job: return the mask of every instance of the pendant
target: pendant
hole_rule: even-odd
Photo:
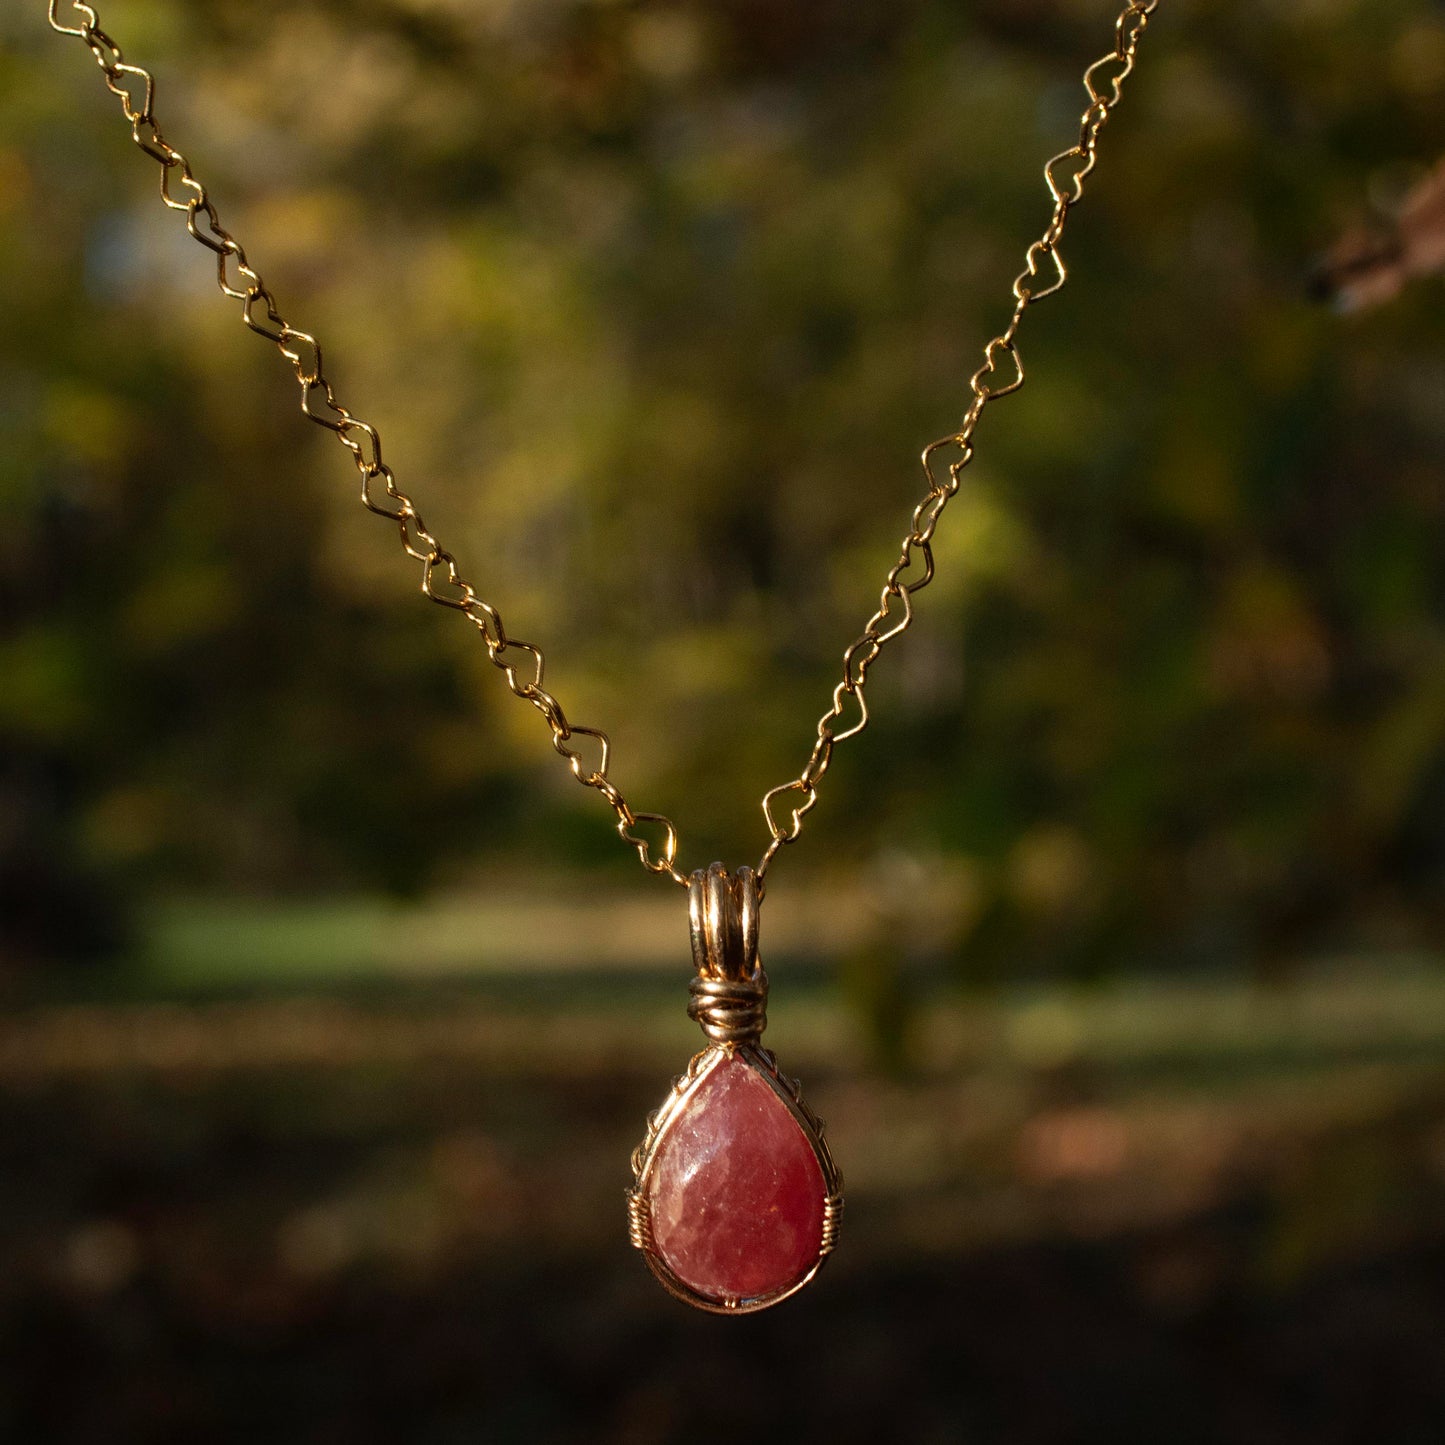
[[[766,1024],[767,979],[757,956],[758,906],[755,874],[745,867],[732,875],[717,863],[690,876],[689,906],[695,976],[690,985],[689,1011],[711,1043],[694,1057],[662,1106],[649,1117],[646,1137],[633,1154],[634,1187],[628,1193],[630,1239],[664,1287],[678,1299],[704,1310],[731,1315],[761,1310],[794,1294],[811,1280],[836,1244],[842,1210],[841,1179],[825,1141],[822,1122],[803,1104],[798,1085],[779,1073],[774,1056],[757,1042]]]

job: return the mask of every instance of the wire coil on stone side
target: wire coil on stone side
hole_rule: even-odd
[[[757,958],[758,900],[754,871],[744,866],[732,875],[718,862],[706,869],[693,872],[689,885],[689,907],[693,954],[697,972],[690,985],[689,1016],[699,1023],[711,1043],[728,1046],[756,1042],[766,1026],[767,977]]]
[[[824,1255],[832,1252],[836,1247],[840,1230],[843,1211],[843,1199],[841,1193],[831,1193],[825,1200],[822,1235],[820,1253]]]
[[[627,1197],[629,1232],[629,1241],[634,1248],[645,1251],[652,1251],[653,1245],[650,1210],[647,1200],[641,1193],[635,1190],[628,1190]]]

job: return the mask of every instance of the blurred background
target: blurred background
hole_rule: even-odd
[[[804,1298],[745,1322],[694,1317],[664,1297],[624,1243],[622,1193],[643,1119],[695,1047],[681,893],[644,874],[458,619],[423,604],[389,529],[360,509],[348,458],[297,414],[291,374],[224,301],[82,46],[52,35],[38,0],[0,17],[0,1434],[20,1442],[664,1442],[750,1428],[833,1442],[1437,1442],[1445,1414],[1445,333],[1444,10],[1419,0],[1161,6],[1063,247],[1072,279],[1022,330],[1029,385],[987,413],[914,630],[873,673],[871,730],[839,753],[804,840],[775,863],[764,931],[775,1045],[829,1122],[851,1199],[843,1250]],[[980,4],[629,0],[111,0],[100,20],[159,79],[158,111],[293,321],[320,335],[342,400],[379,425],[401,482],[516,634],[541,641],[567,714],[610,730],[627,797],[680,821],[684,868],[761,853],[760,795],[794,774],[919,493],[918,448],[956,426],[982,342],[1007,320],[1009,284],[1050,211],[1040,163],[1074,139],[1084,65],[1109,47],[1114,10],[1080,0]]]

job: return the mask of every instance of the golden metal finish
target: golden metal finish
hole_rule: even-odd
[[[154,112],[154,79],[145,69],[126,63],[120,48],[99,25],[96,9],[78,0],[48,0],[49,23],[57,32],[78,38],[90,49],[110,90],[118,96],[135,144],[161,166],[160,190],[165,205],[184,214],[188,233],[216,256],[218,287],[240,305],[243,323],[276,346],[295,371],[303,414],[335,435],[359,468],[361,503],[397,526],[404,552],[421,565],[421,589],[431,600],[463,614],[480,632],[489,657],[514,695],[537,709],[549,727],[553,745],[581,784],[600,793],[616,815],[618,835],[635,849],[644,867],[686,887],[690,880],[676,865],[678,834],[671,820],[659,814],[635,811],[610,779],[611,743],[605,732],[570,722],[544,683],[544,658],[540,647],[507,635],[499,612],[464,580],[453,554],[440,545],[382,457],[379,431],[341,405],[324,373],[321,348],[314,336],[290,325],[241,245],[222,225],[215,206],[184,155],[165,140]],[[1083,82],[1088,95],[1077,142],[1043,167],[1054,210],[1044,234],[1027,249],[1024,268],[1013,283],[1014,310],[1007,326],[984,347],[982,364],[970,379],[971,401],[958,430],[924,448],[921,459],[928,489],[915,509],[897,561],[887,574],[876,611],[843,656],[843,676],[818,724],[816,743],[799,776],[767,792],[762,804],[770,839],[755,872],[755,903],[763,897],[767,871],[778,850],[797,839],[838,744],[862,731],[870,720],[864,694],[869,670],[885,645],[912,625],[914,596],[933,578],[932,535],[973,454],[972,436],[986,403],[1020,388],[1025,376],[1015,337],[1027,307],[1058,291],[1068,275],[1059,248],[1065,222],[1095,164],[1098,137],[1134,65],[1137,47],[1158,0],[1134,0],[1116,17],[1114,49],[1084,70]],[[941,478],[935,468],[940,452],[958,450]]]
[[[767,977],[758,959],[758,908],[755,874],[746,866],[730,877],[723,865],[714,862],[707,870],[695,870],[690,881],[689,906],[693,956],[697,973],[690,984],[689,1014],[713,1043],[724,1045],[756,1043],[766,1026]]]
[[[754,1043],[739,1046],[713,1045],[693,1057],[684,1073],[676,1079],[665,1103],[648,1118],[645,1138],[632,1155],[635,1186],[627,1194],[630,1243],[640,1250],[653,1273],[673,1297],[708,1312],[731,1315],[750,1313],[772,1306],[797,1293],[811,1281],[836,1246],[843,1210],[842,1179],[827,1143],[824,1124],[803,1101],[799,1082],[780,1073],[774,1054]],[[824,1202],[823,1230],[818,1256],[810,1269],[792,1285],[766,1295],[719,1300],[698,1294],[676,1276],[654,1249],[646,1191],[649,1174],[661,1140],[712,1069],[730,1057],[743,1061],[768,1083],[798,1123],[816,1156],[827,1192]]]

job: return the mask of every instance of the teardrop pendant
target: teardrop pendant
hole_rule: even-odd
[[[835,1245],[842,1210],[841,1181],[823,1136],[823,1124],[803,1105],[797,1084],[779,1073],[773,1055],[756,1042],[765,1025],[767,979],[757,960],[757,906],[752,870],[740,869],[733,878],[716,864],[691,876],[690,902],[696,975],[689,1010],[713,1042],[692,1060],[661,1108],[650,1117],[647,1136],[633,1155],[634,1187],[629,1193],[630,1236],[654,1273],[673,1295],[697,1307],[719,1313],[746,1313],[767,1307],[795,1293],[812,1278]]]

